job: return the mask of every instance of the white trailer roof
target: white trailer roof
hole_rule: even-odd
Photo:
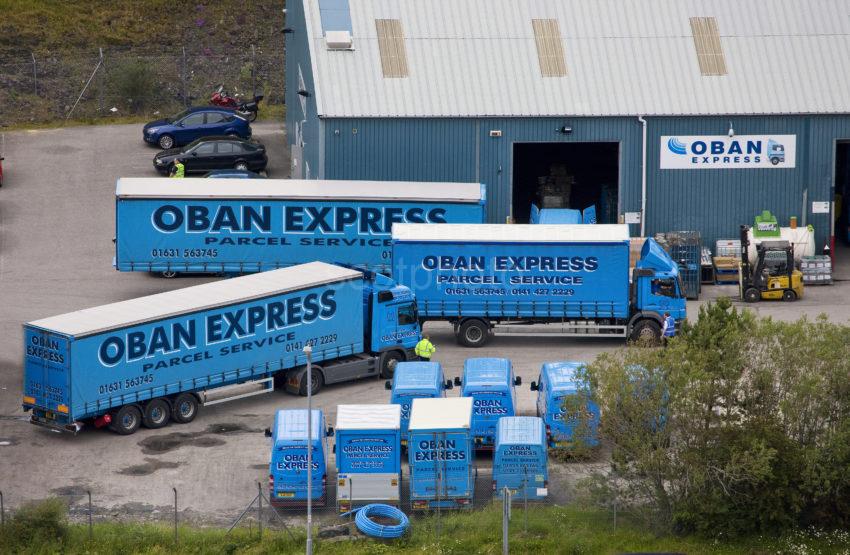
[[[311,199],[334,200],[398,201],[447,201],[477,203],[483,200],[481,183],[374,181],[253,179],[193,178],[176,179],[166,178],[119,178],[116,187],[116,197],[121,198],[159,198],[188,199],[238,198],[261,199]]]
[[[321,262],[312,262],[306,264],[219,281],[81,310],[30,322],[26,324],[75,337],[84,337],[113,329],[126,327],[199,311],[317,286],[362,277],[361,272]]]
[[[629,241],[629,233],[627,224],[446,224],[435,225],[423,224],[405,224],[395,223],[392,228],[392,240],[403,241],[467,242],[575,242],[616,243]]]
[[[395,430],[400,429],[401,406],[397,404],[365,404],[361,405],[337,405],[336,430],[371,430],[384,429]]]
[[[425,430],[470,428],[471,424],[473,399],[469,397],[452,397],[448,398],[417,398],[413,399],[409,424],[409,430]]]

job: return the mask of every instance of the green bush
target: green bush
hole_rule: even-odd
[[[612,468],[618,480],[592,480],[596,498],[600,491],[616,497],[621,505],[660,530],[735,535],[780,531],[803,525],[837,529],[850,524],[850,369],[850,327],[828,323],[824,318],[787,323],[755,318],[748,312],[738,312],[727,299],[703,306],[695,325],[684,325],[681,334],[664,349],[630,348],[600,357],[583,372],[583,378],[594,391],[602,413],[601,434],[612,445]]]
[[[54,545],[63,541],[67,538],[69,531],[67,520],[67,504],[56,497],[42,501],[29,503],[18,509],[4,527],[0,528],[0,546],[8,547],[11,552],[34,545]]]
[[[126,102],[131,112],[138,113],[149,104],[155,93],[156,88],[155,73],[149,64],[141,60],[129,60],[121,63],[111,70],[108,78],[114,88],[114,92],[122,101]]]

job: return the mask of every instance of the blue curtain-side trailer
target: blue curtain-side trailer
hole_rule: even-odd
[[[120,271],[140,271],[161,273],[168,277],[187,272],[240,274],[275,269],[314,260],[341,264],[386,274],[391,273],[391,228],[394,223],[483,223],[485,216],[486,188],[480,183],[433,183],[362,181],[183,179],[179,181],[159,178],[120,178],[116,187],[115,268]]]
[[[399,283],[411,287],[416,295],[421,319],[447,321],[453,324],[457,341],[465,347],[482,347],[494,332],[516,335],[556,334],[571,337],[621,337],[636,340],[659,341],[665,312],[669,312],[678,322],[686,317],[686,300],[677,265],[652,238],[645,242],[640,259],[630,277],[628,226],[624,224],[568,225],[449,224],[438,226],[415,224],[396,224],[393,228],[393,277]]]
[[[388,278],[319,262],[299,266],[215,282],[47,318],[25,324],[24,385],[23,409],[31,411],[32,423],[77,433],[86,422],[124,434],[133,433],[141,424],[152,429],[193,420],[201,405],[272,391],[276,375],[281,374],[289,391],[306,394],[304,346],[313,346],[313,392],[324,384],[383,374],[389,378],[396,362],[412,357],[412,348],[420,337],[414,300],[408,288],[398,287]]]

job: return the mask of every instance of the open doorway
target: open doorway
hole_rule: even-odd
[[[592,205],[596,207],[597,223],[617,223],[618,215],[619,167],[619,142],[567,143],[555,143],[514,143],[513,159],[512,215],[516,223],[528,223],[532,202],[540,208],[569,208],[583,210]]]
[[[836,144],[836,150],[834,176],[834,188],[835,192],[834,203],[835,235],[833,279],[850,279],[850,140],[838,140]]]

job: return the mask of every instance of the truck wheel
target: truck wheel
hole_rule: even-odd
[[[657,344],[661,338],[661,326],[654,320],[645,319],[638,322],[633,328],[630,337],[631,341],[638,343],[642,343]]]
[[[136,406],[130,405],[126,405],[121,407],[112,419],[109,426],[111,430],[120,435],[129,435],[134,433],[140,426],[142,418],[141,412]]]
[[[198,403],[197,399],[194,395],[187,393],[183,393],[178,395],[173,404],[171,411],[171,419],[177,423],[184,424],[193,421],[198,412]]]
[[[321,389],[324,384],[324,379],[321,370],[314,366],[313,366],[311,374],[312,382],[312,395],[316,395]],[[307,394],[306,371],[301,380],[299,391],[299,395],[306,396]]]
[[[792,290],[785,290],[782,297],[783,301],[790,302],[794,301],[798,298],[797,297],[796,293]]]
[[[396,366],[399,362],[404,360],[404,356],[399,351],[389,351],[383,353],[380,358],[380,374],[382,378],[389,379],[393,378]]]
[[[461,325],[457,334],[457,340],[459,344],[465,347],[475,348],[482,347],[488,341],[489,330],[487,324],[480,320],[473,319],[466,321]]]
[[[746,289],[744,293],[744,298],[745,302],[752,303],[757,302],[761,299],[761,295],[758,289],[754,287],[749,287],[751,288]]]
[[[145,404],[142,420],[143,425],[147,428],[152,429],[156,429],[161,428],[167,425],[171,414],[171,408],[165,400],[161,399],[154,399]]]
[[[177,276],[177,272],[172,270],[161,271],[161,276],[168,279],[171,279]]]

